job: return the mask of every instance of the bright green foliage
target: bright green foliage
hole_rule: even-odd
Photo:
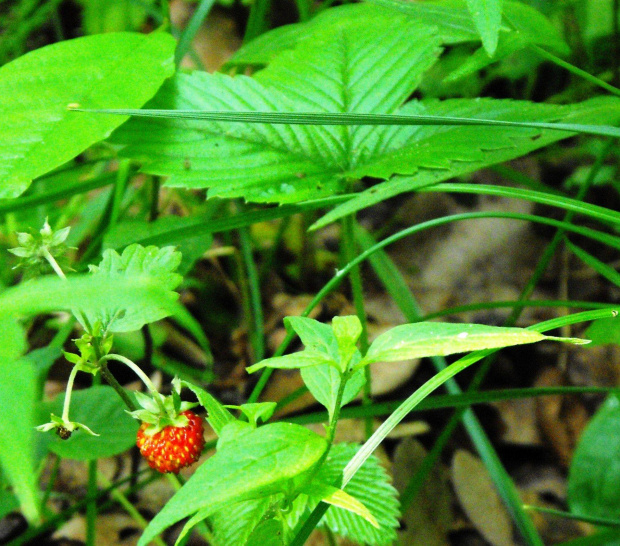
[[[240,406],[229,405],[228,408],[240,410],[241,414],[245,416],[252,427],[256,428],[260,422],[267,422],[273,414],[278,404],[274,402],[261,402],[259,403],[247,403]]]
[[[161,531],[180,520],[198,512],[198,517],[192,518],[186,527],[186,531],[201,520],[220,510],[228,503],[264,497],[288,490],[307,471],[319,460],[327,445],[323,438],[303,427],[287,423],[276,423],[266,425],[238,437],[235,442],[227,443],[213,456],[200,466],[195,473],[149,524],[138,544],[142,546],[147,544]]]
[[[329,527],[333,532],[357,542],[375,545],[391,543],[396,537],[395,530],[398,526],[399,504],[396,491],[389,483],[386,471],[375,456],[371,456],[364,464],[343,490],[362,503],[376,519],[379,524],[378,529],[357,514],[334,506],[330,507],[319,525]],[[328,459],[313,481],[329,484],[338,483],[342,478],[342,470],[358,450],[358,446],[351,444],[336,444],[332,448]],[[294,526],[297,520],[314,508],[320,499],[316,497],[302,495],[295,501],[293,510],[287,520],[290,526]]]
[[[275,498],[269,497],[266,498],[249,500],[231,504],[224,509],[214,514],[208,519],[213,529],[215,540],[215,546],[246,546],[248,539],[261,520]]]
[[[374,527],[378,529],[379,525],[375,518],[363,504],[353,497],[341,489],[319,482],[314,482],[302,488],[302,493],[314,498],[320,499],[324,503],[337,507],[362,517],[365,521],[369,523]]]
[[[128,278],[145,278],[167,291],[168,297],[173,300],[178,296],[172,291],[181,283],[182,277],[175,272],[181,260],[181,255],[172,247],[159,248],[152,246],[146,248],[136,244],[126,248],[120,255],[114,250],[106,250],[103,254],[103,258],[98,266],[90,266],[91,275],[97,282],[103,279],[116,281],[120,284]],[[102,311],[93,312],[85,308],[82,312],[84,316],[92,326],[98,321],[111,332],[120,332],[140,329],[144,324],[164,318],[170,314],[169,310],[157,305],[144,305],[140,307],[133,306],[126,308],[119,306],[114,301]],[[77,318],[81,320],[79,312]]]
[[[266,65],[278,54],[285,50],[293,48],[311,32],[310,28],[333,25],[340,25],[352,17],[363,16],[365,7],[346,5],[324,12],[307,22],[279,27],[243,45],[226,64],[226,66]],[[443,0],[439,2],[408,2],[401,0],[370,0],[369,3],[385,8],[398,11],[427,26],[436,28],[444,44],[452,44],[479,41],[479,34],[473,22],[465,0]],[[502,26],[500,36],[513,37],[518,34],[523,43],[522,47],[530,43],[550,49],[560,54],[567,54],[570,50],[555,28],[542,14],[531,7],[520,2],[504,1],[503,6],[505,22]],[[489,59],[487,52],[484,56]]]
[[[620,345],[620,321],[616,318],[609,318],[595,321],[588,327],[584,333],[584,337],[592,340],[593,345],[614,344]]]
[[[101,108],[114,106],[139,108],[154,94],[164,80],[172,74],[175,42],[170,35],[162,32],[148,35],[123,33],[93,36],[57,43],[29,53],[0,68],[0,198],[15,198],[28,187],[33,179],[68,161],[93,144],[105,138],[127,118],[119,116],[104,116],[71,112],[66,107],[72,103],[87,108]]]
[[[154,0],[145,0],[139,3],[131,0],[81,0],[78,2],[82,5],[83,13],[83,26],[87,34],[96,34],[127,30],[139,30],[147,17],[147,7],[154,4]]]
[[[320,364],[312,366],[301,368],[301,376],[306,386],[319,403],[326,407],[331,418],[336,408],[338,390],[343,380],[341,373],[332,365],[324,364]],[[365,375],[363,370],[358,370],[348,377],[340,405],[343,406],[352,401],[359,393],[365,382]]]
[[[396,113],[399,107],[414,91],[424,71],[434,63],[439,52],[439,39],[432,28],[420,25],[404,15],[361,5],[359,15],[336,26],[310,27],[310,35],[293,50],[285,52],[253,78],[195,73],[191,75],[179,74],[162,88],[147,108],[221,110],[254,110],[268,112]],[[402,144],[402,132],[392,127],[279,125],[212,122],[182,122],[159,120],[133,119],[115,133],[114,141],[128,145],[123,154],[145,160],[145,171],[170,176],[167,185],[194,188],[210,187],[209,196],[239,197],[258,202],[294,202],[326,196],[345,189],[349,178],[358,176],[376,161]]]
[[[37,414],[36,410],[38,393],[37,375],[34,365],[26,359],[20,360],[1,360],[0,365],[0,397],[5,413],[0,422],[0,462],[3,474],[13,486],[13,491],[19,502],[21,510],[30,523],[40,522],[40,511],[38,486],[35,471],[34,437]],[[12,334],[2,329],[2,337]]]
[[[126,408],[123,402],[113,389],[108,386],[97,386],[84,390],[75,391],[72,395],[70,418],[74,421],[84,424],[100,436],[93,436],[79,430],[75,431],[69,439],[65,440],[53,436],[49,444],[49,449],[61,457],[78,460],[92,460],[104,457],[109,457],[122,453],[135,444],[139,423],[124,411]],[[47,409],[57,415],[61,415],[64,396],[59,396]]]
[[[247,542],[246,546],[285,546],[285,543],[283,539],[283,532],[281,522],[275,519],[268,519],[268,520],[261,522],[252,533]]]
[[[492,56],[496,50],[502,17],[502,0],[467,0],[467,5],[472,17],[477,30],[482,40],[483,45],[488,55]]]
[[[611,396],[599,409],[582,434],[571,464],[568,482],[568,501],[571,511],[578,515],[604,518],[617,519],[620,508],[620,400],[615,396]]]
[[[0,307],[3,311],[3,315],[0,319],[1,332],[0,337],[0,354],[18,356],[25,348],[25,340],[23,332],[16,322],[16,318],[61,310],[87,309],[92,316],[104,314],[109,311],[112,301],[117,309],[132,309],[131,316],[137,316],[141,312],[148,312],[149,316],[156,314],[165,316],[179,312],[179,306],[153,278],[142,276],[124,277],[124,282],[119,284],[118,278],[90,275],[73,276],[66,280],[49,276],[33,280],[8,289],[0,294]]]

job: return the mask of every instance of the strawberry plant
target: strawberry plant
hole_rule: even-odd
[[[20,0],[0,8],[0,27],[8,38],[0,47],[0,257],[0,402],[18,417],[0,421],[0,543],[36,543],[83,512],[86,544],[94,544],[111,499],[136,521],[138,545],[195,540],[225,546],[302,546],[314,531],[331,545],[343,538],[357,544],[444,543],[456,528],[438,530],[434,542],[413,528],[409,507],[421,497],[430,472],[442,469],[442,453],[458,450],[451,434],[462,422],[510,525],[500,543],[543,544],[543,527],[530,510],[610,528],[585,539],[600,545],[616,538],[617,488],[617,401],[613,395],[600,407],[579,440],[561,412],[537,410],[559,468],[569,471],[564,506],[525,506],[499,439],[469,406],[536,397],[606,393],[611,389],[576,380],[571,358],[593,361],[618,345],[617,305],[618,195],[617,139],[620,135],[620,49],[619,25],[602,22],[619,19],[617,2],[594,9],[594,0],[536,10],[532,3],[503,0],[321,2],[295,1],[296,17],[279,27],[275,21],[292,13],[268,2],[69,2]],[[412,413],[444,407],[455,411],[430,431],[426,456],[398,490],[392,444]],[[562,382],[529,388],[478,391],[486,376],[514,361],[513,375],[542,373],[556,356]],[[200,42],[218,16],[243,29],[226,61],[213,67]],[[164,479],[173,489],[146,521],[137,508],[151,481]],[[84,498],[62,491],[63,460],[87,466]],[[401,370],[397,384],[378,392],[384,370]],[[114,457],[122,467],[110,482],[100,460]],[[600,401],[579,398],[581,424]],[[503,301],[483,281],[502,276]],[[348,418],[356,418],[358,437],[342,439]],[[487,539],[491,532],[465,509],[474,529]],[[559,269],[558,300],[549,295],[550,279]],[[321,408],[318,413],[290,414],[301,403]],[[486,225],[473,236],[461,225]],[[503,231],[518,223],[531,231]],[[4,531],[15,517],[22,527]],[[480,282],[476,268],[489,262]]]

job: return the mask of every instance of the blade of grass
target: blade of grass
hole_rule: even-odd
[[[215,0],[201,0],[198,6],[195,10],[185,28],[180,35],[175,52],[175,64],[178,67],[183,59],[190,49],[193,40],[203,22],[206,18],[215,2]]]
[[[568,512],[531,505],[524,505],[525,510],[535,511],[568,519],[585,522],[606,527],[620,527],[620,520],[614,520],[606,518],[599,518],[575,514]]]
[[[604,387],[549,387],[543,388],[508,389],[484,391],[480,392],[429,396],[417,405],[416,411],[427,411],[453,408],[468,407],[473,405],[490,403],[499,401],[560,395],[569,396],[579,394],[607,394],[618,391],[618,388]],[[355,418],[378,417],[388,415],[404,402],[403,400],[375,403],[368,406],[345,407],[341,411],[341,418]],[[325,422],[328,417],[327,412],[322,411],[284,418],[286,421],[301,424],[308,424]]]
[[[547,129],[600,136],[620,138],[620,128],[607,125],[598,125],[538,122],[518,122],[503,120],[492,120],[477,118],[466,118],[446,116],[380,114],[346,113],[279,112],[236,111],[238,112],[222,111],[141,109],[93,109],[71,108],[72,111],[140,117],[188,120],[226,121],[233,122],[306,125],[414,125],[480,126],[501,128],[512,127]]]
[[[581,248],[567,240],[566,239],[566,244],[573,254],[574,254],[582,261],[593,269],[602,276],[617,286],[620,286],[620,273],[608,265],[593,256]]]
[[[600,87],[617,96],[620,96],[620,89],[617,88],[610,84],[573,65],[550,53],[538,46],[532,45],[531,47],[538,55],[547,60],[586,80],[596,86]]]

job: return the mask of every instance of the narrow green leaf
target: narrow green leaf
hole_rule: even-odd
[[[186,381],[181,380],[181,385],[191,390],[196,396],[199,402],[207,411],[207,420],[213,429],[215,433],[219,436],[225,425],[236,420],[233,416],[221,403],[205,390]]]
[[[49,449],[61,457],[76,460],[92,460],[105,457],[111,457],[122,453],[135,445],[137,432],[139,427],[138,421],[126,413],[127,408],[112,387],[101,385],[73,392],[71,400],[70,420],[84,424],[99,436],[95,437],[77,429],[68,440],[62,440],[55,435],[50,434],[52,438],[49,444]],[[56,415],[61,415],[65,395],[59,395],[52,404],[46,404],[45,409]]]
[[[567,240],[566,241],[567,247],[581,260],[587,265],[591,267],[609,281],[619,287],[620,287],[620,274],[615,269],[596,258],[576,245]]]
[[[324,354],[311,350],[306,350],[278,357],[274,357],[266,359],[246,368],[247,373],[252,373],[266,367],[268,368],[289,369],[304,369],[308,367],[312,367],[323,364],[333,367],[337,367],[337,362],[331,358],[327,358]]]
[[[483,45],[489,56],[493,56],[497,47],[498,37],[502,20],[502,0],[467,0],[468,9],[472,17],[477,30],[482,40]]]
[[[599,409],[582,434],[572,460],[568,480],[568,501],[571,512],[580,515],[599,518],[616,519],[620,509],[620,400],[613,394]]]
[[[332,328],[328,325],[307,317],[292,317],[284,317],[284,323],[288,331],[294,331],[299,337],[306,349],[323,356],[325,360],[331,360],[338,362],[339,353],[338,344]]]
[[[3,408],[17,418],[12,418],[8,413],[0,422],[0,460],[3,473],[13,487],[13,491],[19,502],[21,510],[28,521],[34,524],[39,523],[41,518],[34,451],[34,441],[37,400],[38,385],[35,368],[27,359],[21,360],[1,360],[0,365],[0,400]]]
[[[305,385],[319,403],[326,407],[331,418],[336,408],[336,404],[337,394],[341,383],[342,377],[339,371],[334,365],[322,364],[301,369],[301,375]],[[365,376],[363,370],[358,370],[350,376],[344,389],[341,405],[342,407],[354,399],[359,393],[365,382]]]
[[[176,522],[197,512],[204,519],[232,501],[238,502],[245,500],[264,497],[284,490],[291,482],[314,466],[325,450],[327,444],[323,438],[301,426],[284,423],[276,423],[266,425],[238,438],[234,443],[227,444],[198,468],[189,480],[172,498],[150,523],[137,544],[145,546],[159,533]]]
[[[175,41],[168,33],[159,32],[148,35],[136,33],[114,33],[92,36],[56,43],[26,54],[0,68],[0,198],[15,198],[28,187],[33,179],[68,161],[93,144],[105,138],[127,118],[118,116],[103,117],[90,114],[77,114],[66,109],[70,103],[86,108],[139,108],[153,96],[164,80],[172,74]]]
[[[543,340],[547,337],[539,333],[519,328],[507,328],[473,324],[429,323],[416,323],[398,326],[386,332],[375,339],[361,363],[361,366],[376,362],[398,361],[431,356],[440,356],[470,351],[531,343]]]
[[[373,526],[378,529],[379,525],[376,519],[362,503],[344,491],[335,487],[325,484],[314,482],[304,488],[301,492],[314,497],[318,497],[321,501],[353,513],[358,515]]]

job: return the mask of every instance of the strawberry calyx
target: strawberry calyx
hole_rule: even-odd
[[[186,427],[190,421],[183,413],[195,407],[199,404],[180,400],[180,388],[177,387],[176,381],[173,381],[174,388],[171,395],[165,396],[158,393],[152,393],[152,396],[139,392],[134,393],[140,408],[134,411],[127,411],[130,415],[141,422],[146,425],[143,429],[143,433],[147,436],[153,436],[169,426],[181,428]]]

